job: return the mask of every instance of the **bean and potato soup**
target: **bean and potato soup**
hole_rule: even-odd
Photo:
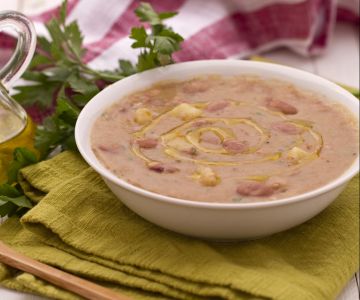
[[[327,100],[324,96],[298,88],[284,81],[265,79],[249,75],[226,77],[208,75],[185,81],[163,82],[125,97],[110,107],[96,120],[91,134],[92,148],[100,162],[120,178],[138,187],[160,194],[193,201],[228,203],[263,201],[270,201],[300,194],[321,187],[342,174],[354,161],[358,154],[358,131],[356,122],[345,107]]]

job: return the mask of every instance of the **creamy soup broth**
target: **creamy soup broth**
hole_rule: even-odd
[[[106,110],[96,121],[92,130],[91,138],[93,151],[104,166],[119,177],[134,185],[159,194],[195,201],[232,203],[237,202],[270,201],[300,194],[317,188],[328,183],[341,174],[351,165],[358,154],[358,130],[355,120],[343,106],[331,102],[321,95],[300,89],[284,81],[263,79],[253,76],[243,76],[223,77],[210,75],[180,82],[164,82],[127,96]]]

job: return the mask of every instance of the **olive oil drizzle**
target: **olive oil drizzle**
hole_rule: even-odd
[[[264,128],[254,120],[249,118],[222,118],[206,117],[200,116],[183,123],[160,135],[161,144],[165,154],[177,160],[194,162],[195,164],[215,166],[238,166],[243,164],[258,163],[269,161],[275,161],[280,159],[284,153],[296,146],[298,147],[304,144],[304,139],[303,134],[307,132],[310,134],[317,144],[316,149],[308,154],[306,159],[300,161],[297,167],[319,157],[321,151],[323,146],[323,139],[320,133],[314,130],[311,122],[304,120],[293,120],[288,118],[282,113],[269,110],[265,107],[258,107],[263,111],[279,117],[285,121],[303,130],[298,135],[294,143],[290,145],[283,151],[265,154],[258,159],[249,159],[239,160],[239,157],[245,157],[250,154],[256,154],[271,137],[271,132]],[[243,124],[248,126],[259,134],[260,140],[257,144],[240,153],[233,153],[227,150],[223,147],[219,149],[207,148],[201,144],[201,136],[206,132],[210,132],[216,135],[220,140],[222,145],[225,140],[237,138],[231,127],[231,125]],[[194,156],[190,156],[171,144],[176,138],[202,152],[207,153],[234,157],[237,160],[229,161],[218,161],[198,159]],[[171,116],[172,108],[161,114],[151,122],[140,129],[132,134],[135,139],[143,137],[164,119]],[[147,163],[157,162],[146,156],[137,143],[133,143],[131,149],[134,154]],[[247,177],[254,180],[265,180],[271,175],[252,175]],[[194,107],[202,109],[209,104],[202,102],[193,104]],[[216,126],[218,122],[230,127],[231,128]],[[206,125],[206,127],[199,127],[199,123]],[[230,102],[234,105],[233,101]]]

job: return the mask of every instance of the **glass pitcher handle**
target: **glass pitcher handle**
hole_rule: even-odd
[[[36,33],[33,25],[27,17],[20,13],[13,11],[0,12],[0,32],[4,29],[13,29],[17,34],[17,44],[14,52],[9,61],[0,71],[0,104],[4,106],[18,117],[23,124],[23,127],[18,129],[19,133],[23,129],[27,122],[27,115],[24,109],[16,101],[12,99],[8,93],[8,90],[15,81],[24,73],[30,62],[34,53],[36,45]],[[14,132],[15,136],[18,132]]]
[[[21,76],[28,66],[31,60],[35,50],[36,42],[36,33],[33,25],[29,19],[21,13],[13,11],[5,11],[0,13],[0,31],[7,28],[14,30],[17,34],[17,44],[14,52],[8,63],[0,70],[0,80],[3,85],[8,88]]]

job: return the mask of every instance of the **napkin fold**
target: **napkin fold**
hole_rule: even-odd
[[[273,299],[300,299],[334,299],[359,266],[359,198],[358,177],[353,179],[337,200],[318,216],[295,228],[263,239],[243,242],[223,243],[201,240],[180,235],[160,228],[144,220],[125,207],[107,188],[100,177],[75,153],[65,152],[51,159],[21,170],[21,184],[27,195],[38,204],[21,218],[12,217],[0,226],[0,239],[26,255],[125,294],[135,299]],[[75,295],[53,286],[29,274],[19,272],[0,264],[0,284],[10,288],[39,294],[57,299],[80,299]]]

